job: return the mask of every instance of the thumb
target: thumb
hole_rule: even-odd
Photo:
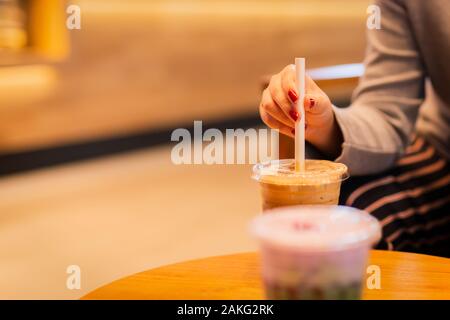
[[[331,103],[328,97],[324,94],[307,94],[305,97],[304,104],[305,112],[307,112],[313,114],[321,114],[327,112],[331,106]]]

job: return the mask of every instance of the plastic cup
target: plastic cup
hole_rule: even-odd
[[[379,222],[368,213],[353,208],[341,206],[299,206],[272,210],[269,214],[258,216],[251,224],[251,232],[259,240],[261,252],[262,266],[262,275],[266,293],[268,299],[308,300],[313,299],[321,300],[326,299],[338,300],[345,299],[360,299],[363,285],[366,274],[366,267],[370,248],[379,241],[381,234],[381,228]]]
[[[258,164],[253,167],[253,178],[259,182],[262,196],[262,204],[263,210],[267,210],[280,207],[299,205],[337,205],[339,202],[340,189],[342,181],[348,178],[348,169],[344,164],[323,160],[305,160],[305,172],[295,172],[295,160],[291,159],[285,160],[276,160]]]

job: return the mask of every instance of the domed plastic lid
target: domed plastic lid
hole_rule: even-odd
[[[374,245],[381,239],[381,227],[378,221],[368,213],[354,208],[342,206],[296,206],[294,207],[288,207],[267,211],[265,214],[254,219],[251,224],[251,231],[255,237],[264,243],[281,246],[304,251],[329,251],[346,249],[351,247],[363,245]]]
[[[286,159],[284,160],[275,160],[257,164],[253,168],[253,178],[260,182],[279,184],[298,185],[328,183],[342,181],[348,178],[348,168],[344,164],[323,160],[305,160],[305,172],[295,172],[295,160],[291,159]]]

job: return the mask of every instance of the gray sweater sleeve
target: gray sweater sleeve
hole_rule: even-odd
[[[353,95],[351,106],[344,109],[334,108],[335,115],[344,137],[341,154],[336,161],[344,163],[349,167],[350,175],[362,175],[378,173],[393,166],[395,162],[403,153],[409,142],[410,136],[413,131],[419,108],[424,99],[425,81],[425,72],[418,47],[415,41],[408,17],[407,11],[401,0],[379,0],[375,2],[381,9],[381,29],[368,30],[368,47],[365,62],[366,71]]]

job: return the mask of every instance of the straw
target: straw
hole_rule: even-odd
[[[298,99],[296,105],[296,111],[300,114],[300,119],[296,122],[295,127],[295,170],[298,172],[303,172],[305,169],[305,113],[304,109],[305,91],[305,58],[296,58],[295,61],[296,70],[297,88],[299,98]]]

